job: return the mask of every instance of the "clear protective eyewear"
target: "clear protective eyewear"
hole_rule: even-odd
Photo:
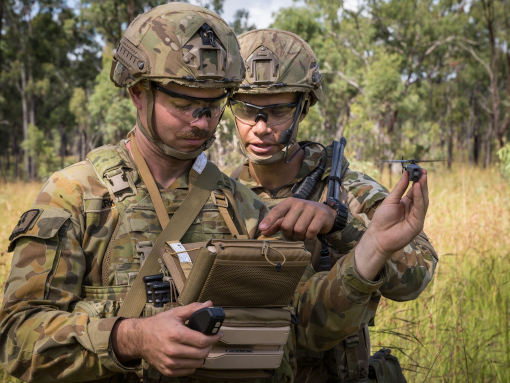
[[[299,103],[299,102],[276,104],[264,106],[260,106],[245,102],[233,99],[229,99],[229,104],[233,114],[239,120],[251,126],[255,126],[260,119],[264,120],[267,126],[270,127],[280,125],[292,119],[295,115],[296,109]]]
[[[220,118],[226,106],[230,92],[228,91],[224,94],[218,97],[212,98],[202,98],[185,95],[171,91],[152,82],[152,86],[157,90],[171,97],[172,98],[165,105],[172,115],[190,124],[195,122],[204,116],[207,118],[208,124]]]

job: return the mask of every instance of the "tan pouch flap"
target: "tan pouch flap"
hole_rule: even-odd
[[[279,345],[283,346],[287,342],[290,331],[290,326],[282,327],[238,327],[222,326],[221,329],[224,335],[219,342],[229,345]]]
[[[178,301],[180,305],[185,305],[193,303],[197,301],[203,286],[208,276],[216,257],[216,253],[212,252],[205,248],[201,248],[193,262],[193,266],[184,286],[184,288],[180,291],[180,295]]]
[[[164,247],[161,251],[161,258],[169,271],[180,294],[183,291],[187,278],[186,279],[185,271],[189,269],[184,269],[180,264],[179,254],[174,251],[169,245],[169,242],[167,242]],[[198,242],[196,243],[181,244],[184,248],[189,256],[193,264],[195,263],[198,257],[198,254],[201,249],[206,246],[207,242]]]
[[[227,240],[213,239],[207,243],[207,247],[200,250],[191,270],[183,289],[178,288],[180,293],[179,304],[185,305],[195,302],[204,302],[210,299],[214,305],[225,307],[286,307],[290,302],[296,288],[310,260],[311,255],[305,248],[303,242],[293,242],[274,240],[270,241],[262,240]]]
[[[204,369],[261,369],[265,370],[270,369],[276,369],[280,366],[283,356],[283,351],[273,350],[268,351],[262,350],[233,350],[215,349],[213,345],[213,348],[209,354],[202,367]]]
[[[260,326],[261,323],[266,327],[283,327],[288,326],[291,322],[291,312],[285,309],[271,308],[272,309],[264,308],[224,308],[225,316],[223,324],[224,326],[247,327],[253,327]]]
[[[268,255],[269,260],[275,262],[282,262],[282,258],[276,250],[284,253],[287,261],[304,261],[309,262],[311,255],[305,248],[304,243],[300,241],[293,242],[289,241],[273,240],[232,240],[212,239],[208,245],[215,247],[218,255],[217,259],[229,260],[260,261],[264,246],[269,246]],[[242,252],[238,251],[242,248]]]

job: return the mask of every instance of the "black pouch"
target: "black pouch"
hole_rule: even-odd
[[[391,350],[387,349],[381,349],[369,358],[369,382],[378,383],[407,383],[407,381],[403,374],[402,369],[398,360],[395,356],[391,355]]]

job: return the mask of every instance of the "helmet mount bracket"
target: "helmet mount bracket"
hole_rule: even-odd
[[[251,54],[246,61],[247,75],[247,79],[251,84],[258,85],[266,85],[275,83],[278,77],[279,61],[278,59],[271,50],[264,46],[261,46]]]

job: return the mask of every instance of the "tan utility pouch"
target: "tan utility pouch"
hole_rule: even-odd
[[[181,305],[211,300],[215,306],[230,307],[286,307],[291,301],[296,287],[310,260],[310,253],[305,250],[303,242],[291,242],[275,240],[213,240],[208,242],[207,246],[199,250],[190,273],[181,292],[178,300]]]
[[[279,368],[284,354],[284,347],[291,331],[291,312],[285,309],[290,304],[297,286],[310,260],[311,255],[305,248],[303,242],[290,242],[275,240],[218,240],[214,239],[199,248],[191,244],[183,245],[192,264],[191,270],[187,265],[179,267],[184,258],[172,248],[169,242],[160,256],[172,275],[180,294],[178,300],[180,305],[211,300],[215,306],[222,306],[226,315],[221,330],[224,334],[221,340],[214,345],[202,368],[196,370],[193,376],[210,379],[247,379],[266,378],[272,376],[270,371]],[[180,287],[178,281],[185,281]]]
[[[214,345],[202,368],[209,370],[225,370],[276,369],[280,366],[283,356],[283,347],[287,342],[291,329],[291,313],[284,309],[252,308],[224,308],[226,318],[220,330],[225,334],[220,341]]]

